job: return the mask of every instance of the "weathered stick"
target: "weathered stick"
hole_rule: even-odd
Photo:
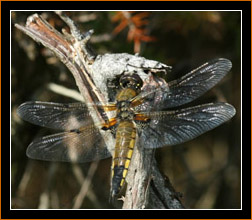
[[[98,103],[105,104],[107,101],[108,94],[102,94],[100,90],[95,83],[96,74],[92,74],[93,69],[92,66],[96,58],[87,44],[93,32],[92,30],[82,35],[72,20],[61,12],[56,12],[67,24],[70,28],[72,34],[70,34],[63,30],[64,35],[59,32],[55,29],[40,16],[36,13],[28,18],[25,28],[17,23],[15,26],[33,39],[53,51],[58,58],[66,65],[73,75],[80,92],[82,95],[86,103]],[[127,177],[128,186],[124,200],[123,208],[134,209],[145,208],[154,208],[159,209],[163,208],[170,209],[174,209],[183,208],[183,207],[174,190],[170,183],[167,185],[165,180],[158,170],[154,156],[154,149],[145,149],[135,146],[135,149],[130,167]],[[95,123],[101,123],[107,120],[107,116],[99,106],[91,105],[88,106],[92,117]],[[128,60],[134,58],[134,56],[127,54],[121,54],[117,56],[114,54],[108,55],[103,58],[112,57],[118,57],[118,60]],[[167,68],[168,67],[153,60],[153,72]],[[115,142],[112,136],[104,141],[109,148],[113,148]],[[136,56],[135,57],[134,65],[143,60]],[[125,66],[128,66],[132,68],[132,64],[125,63]]]

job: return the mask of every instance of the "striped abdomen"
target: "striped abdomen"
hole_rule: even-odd
[[[136,133],[136,129],[134,123],[131,121],[126,120],[120,122],[117,128],[116,135],[116,143],[115,150],[113,158],[112,171],[112,180],[111,193],[112,197],[118,194],[120,190],[124,183],[128,170],[132,155],[134,146],[135,146]]]

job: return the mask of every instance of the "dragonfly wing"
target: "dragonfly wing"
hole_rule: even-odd
[[[150,118],[150,122],[147,123],[143,129],[139,129],[139,137],[140,143],[143,147],[148,148],[155,148],[162,147],[166,145],[174,145],[182,143],[192,139],[198,136],[203,133],[212,129],[227,121],[235,115],[235,109],[233,106],[226,103],[209,103],[211,104],[206,104],[174,111],[152,112],[148,113],[144,113],[144,115]]]
[[[190,102],[194,100],[206,92],[214,86],[231,70],[232,64],[228,59],[221,58],[215,59],[204,64],[196,69],[193,70],[179,79],[172,81],[168,83],[169,89],[170,90],[166,97],[163,105],[165,108],[169,108],[179,106]]]
[[[30,101],[32,102],[27,102],[20,105],[17,111],[18,115],[23,119],[31,123],[45,127],[56,129],[68,130],[75,129],[93,123],[92,119],[89,113],[88,109],[84,103],[74,103],[64,104],[58,103],[46,102],[34,101],[36,102]]]
[[[227,73],[231,69],[232,65],[231,61],[223,58],[219,58],[208,62],[197,68],[193,70],[179,79],[169,82],[168,85],[163,85],[157,88],[148,90],[148,88],[137,96],[133,98],[132,102],[137,104],[143,102],[136,109],[143,111],[150,109],[150,105],[152,109],[156,109],[171,108],[185,104],[190,102],[202,95],[210,89],[220,81]]]
[[[52,161],[79,162],[88,162],[107,158],[111,157],[111,153],[107,148],[101,135],[98,128],[94,126],[88,126],[83,128],[73,130],[69,132],[64,132],[36,139],[31,143],[27,149],[27,156],[33,159]]]

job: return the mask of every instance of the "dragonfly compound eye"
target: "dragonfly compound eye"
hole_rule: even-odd
[[[138,76],[140,75],[134,74],[129,74],[121,76],[120,81],[120,86],[123,88],[130,88],[137,89],[137,90],[141,88],[143,84],[142,79]]]

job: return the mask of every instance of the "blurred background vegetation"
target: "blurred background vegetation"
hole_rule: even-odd
[[[186,208],[197,209],[235,209],[241,207],[241,179],[241,135],[240,117],[241,77],[241,12],[215,11],[194,12],[184,11],[150,12],[146,13],[140,12],[104,12],[81,11],[67,13],[79,26],[83,32],[93,28],[95,33],[91,40],[92,46],[98,54],[111,53],[126,53],[133,54],[137,52],[146,58],[158,61],[173,66],[173,71],[165,77],[168,81],[178,78],[207,61],[214,58],[222,57],[230,59],[233,64],[232,70],[217,86],[197,100],[189,104],[189,106],[216,101],[225,101],[235,106],[237,113],[232,120],[217,128],[189,142],[172,147],[167,147],[157,150],[156,155],[160,169],[164,175],[168,176],[177,192],[182,194],[182,202]],[[69,163],[56,163],[39,161],[28,159],[25,152],[28,145],[35,138],[48,134],[48,129],[42,128],[23,121],[17,116],[16,109],[23,102],[33,100],[60,102],[76,102],[72,99],[56,94],[48,88],[48,84],[53,83],[77,90],[74,79],[66,67],[46,49],[15,28],[15,23],[24,25],[27,17],[35,12],[19,12],[12,12],[11,75],[11,114],[12,118],[11,137],[11,184],[12,208],[58,208],[63,209],[76,207],[81,208],[115,208],[108,203],[109,193],[111,159],[100,161],[97,168],[90,163],[86,164],[73,165]],[[54,12],[37,12],[59,30],[66,26]],[[78,207],[73,205],[80,194],[86,176],[92,177],[87,188],[87,192]],[[90,175],[90,167],[95,170],[94,175]]]

